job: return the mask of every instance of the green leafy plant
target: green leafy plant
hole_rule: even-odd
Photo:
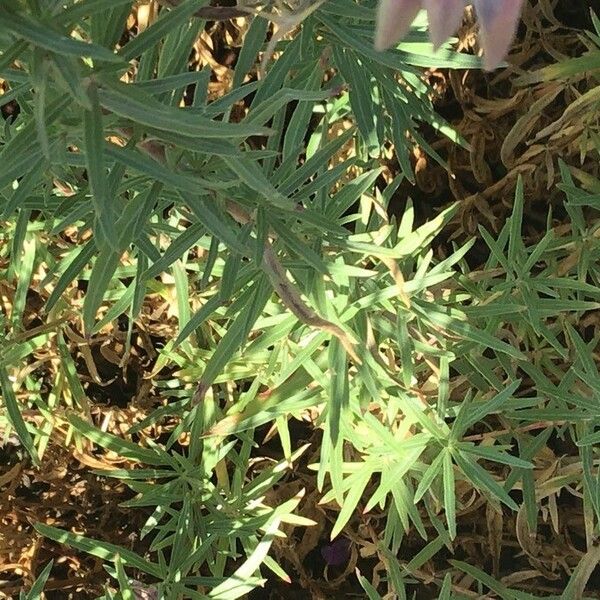
[[[44,568],[36,580],[27,594],[23,591],[21,591],[19,596],[19,600],[39,600],[42,598],[43,590],[51,571],[53,564],[51,560]]]

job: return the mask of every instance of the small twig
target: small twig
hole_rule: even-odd
[[[223,21],[241,17],[249,16],[249,11],[239,7],[221,6],[205,6],[198,9],[193,15],[204,20],[217,21]],[[158,0],[159,4],[173,9],[179,5],[179,0]]]
[[[468,436],[463,438],[463,441],[481,441],[487,438],[494,438],[513,433],[523,433],[540,429],[544,429],[551,426],[559,426],[564,425],[567,421],[561,420],[563,421],[541,421],[524,426],[512,429],[506,429]]]
[[[258,70],[259,79],[263,79],[266,74],[266,67],[273,55],[278,42],[289,33],[295,29],[298,25],[318,8],[322,5],[325,0],[316,0],[316,2],[307,1],[295,11],[285,11],[283,14],[265,13],[265,11],[250,11],[254,14],[268,19],[272,22],[277,25],[277,29],[273,34],[262,57]]]
[[[321,317],[303,301],[299,292],[287,278],[286,271],[277,258],[270,243],[266,243],[264,248],[263,259],[263,267],[275,290],[287,308],[303,323],[330,333],[338,339],[349,356],[358,364],[363,364],[355,350],[355,343],[345,331],[339,326]]]

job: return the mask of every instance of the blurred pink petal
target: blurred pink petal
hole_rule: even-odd
[[[461,23],[464,11],[465,4],[464,0],[423,0],[423,5],[427,9],[430,35],[431,40],[436,50],[457,30]]]
[[[481,44],[484,50],[484,66],[486,70],[493,70],[499,65],[508,52],[516,31],[524,0],[451,0],[379,0],[375,38],[375,48],[381,51],[393,45],[405,36],[421,8],[427,9],[431,40],[436,50],[459,27],[465,5],[473,3],[480,23]]]
[[[475,8],[480,25],[480,34],[484,50],[485,70],[494,70],[507,54],[515,34],[523,5],[523,0],[474,0]]]
[[[377,13],[377,20],[375,40],[375,48],[380,51],[388,48],[405,36],[418,13],[422,4],[421,0],[380,0]]]

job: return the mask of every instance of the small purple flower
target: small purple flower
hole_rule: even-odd
[[[350,540],[346,538],[338,538],[332,542],[332,543],[321,548],[321,553],[328,566],[334,566],[336,567],[341,566],[348,562],[349,558],[350,544]]]
[[[507,54],[516,31],[524,0],[379,0],[375,44],[376,50],[383,50],[391,46],[405,36],[418,13],[423,8],[427,10],[432,43],[437,49],[460,25],[465,5],[474,4],[480,26],[481,43],[484,50],[484,66],[486,70],[494,70]]]

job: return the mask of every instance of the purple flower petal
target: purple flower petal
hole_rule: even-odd
[[[471,4],[470,0],[379,0],[375,38],[375,48],[381,51],[391,46],[405,36],[421,8],[427,9],[431,39],[436,50],[458,27],[462,17],[464,5]],[[480,23],[480,33],[484,55],[484,68],[491,71],[498,66],[508,51],[515,34],[524,0],[472,0]]]
[[[421,8],[422,0],[380,0],[377,13],[377,20],[375,40],[375,48],[380,51],[388,48],[400,39],[405,36],[418,13]]]
[[[436,50],[457,30],[462,20],[465,4],[464,0],[423,0],[424,7],[427,9],[430,35],[431,40]]]
[[[330,566],[341,566],[348,562],[349,558],[350,542],[347,538],[338,538],[332,542],[332,543],[321,548],[321,553],[326,562]]]
[[[516,31],[524,0],[474,0],[475,9],[480,23],[480,33],[485,56],[485,70],[494,70],[508,52]]]

